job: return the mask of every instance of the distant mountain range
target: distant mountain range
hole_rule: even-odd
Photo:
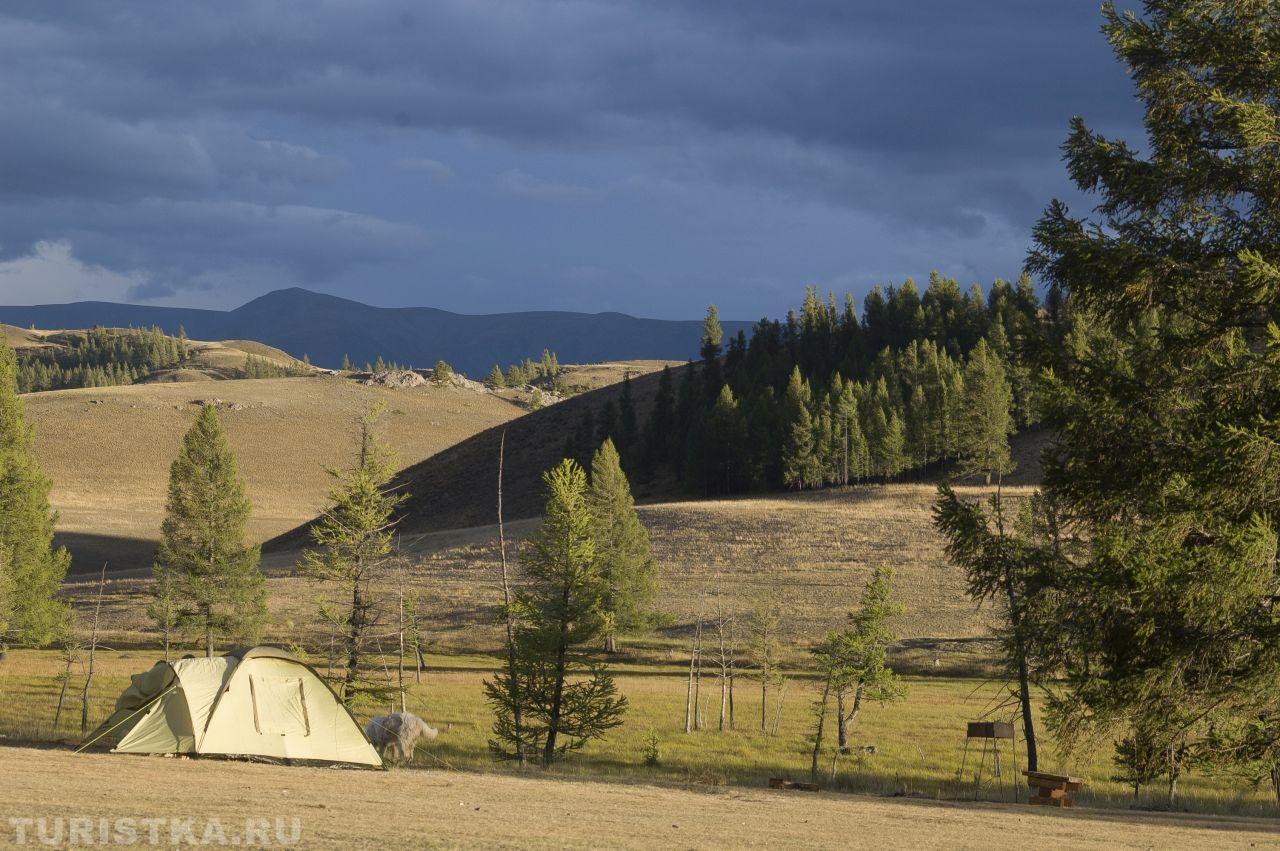
[[[643,319],[617,313],[592,314],[548,311],[467,315],[427,307],[383,308],[297,288],[273,291],[229,312],[102,302],[0,307],[0,323],[46,329],[67,329],[103,326],[157,326],[171,334],[183,327],[190,338],[205,340],[249,339],[276,346],[299,358],[306,354],[317,365],[337,368],[345,354],[356,364],[383,359],[426,368],[441,358],[459,370],[480,378],[495,364],[505,365],[530,357],[536,359],[545,347],[555,352],[563,364],[629,359],[697,359],[702,322]],[[726,337],[751,328],[751,322],[722,322]]]

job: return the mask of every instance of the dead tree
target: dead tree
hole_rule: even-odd
[[[733,729],[733,673],[736,653],[732,633],[735,618],[724,610],[722,598],[717,594],[714,626],[716,630],[717,644],[717,661],[720,671],[720,709],[718,730],[725,731],[727,722],[728,729]]]
[[[88,734],[88,711],[90,690],[95,671],[95,663],[101,607],[104,593],[107,564],[104,562],[101,572],[100,579],[91,631],[86,675],[82,693],[81,722],[81,735]]]
[[[761,692],[760,715],[760,732],[768,732],[767,715],[768,686],[777,678],[776,666],[780,650],[779,639],[781,620],[778,602],[774,599],[768,597],[757,600],[753,607],[749,624],[751,658],[758,670]]]
[[[508,672],[507,680],[517,761],[523,766],[526,760],[519,693],[519,671],[515,638],[515,616],[509,578],[509,571],[506,553],[503,511],[503,485],[506,432],[504,428],[500,438],[497,485],[497,513],[503,606]]]

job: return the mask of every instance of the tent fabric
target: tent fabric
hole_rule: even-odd
[[[158,662],[148,671],[131,676],[131,684],[117,699],[113,713],[88,737],[89,742],[110,735],[114,738],[123,738],[146,715],[141,710],[165,690],[176,679],[172,666],[165,662]]]
[[[244,648],[216,658],[189,658],[156,665],[151,671],[136,676],[117,702],[117,712],[98,729],[119,739],[115,752],[213,754],[346,763],[379,767],[383,763],[348,710],[309,665],[277,647]],[[121,722],[131,711],[136,717]],[[110,729],[114,718],[120,729]]]

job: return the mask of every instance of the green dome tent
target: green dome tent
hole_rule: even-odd
[[[215,658],[190,658],[158,663],[149,671],[133,676],[131,684],[118,698],[114,713],[86,739],[86,746],[101,740],[116,741],[113,752],[127,753],[255,756],[288,761],[312,761],[380,767],[383,763],[354,718],[329,687],[309,665],[287,652],[274,647],[243,648]]]

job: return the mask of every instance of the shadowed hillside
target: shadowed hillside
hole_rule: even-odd
[[[495,521],[498,454],[504,430],[506,434],[504,490],[504,512],[508,520],[538,516],[543,505],[541,474],[562,459],[566,441],[588,408],[597,412],[611,399],[618,399],[622,385],[614,384],[574,397],[481,432],[421,462],[399,472],[394,485],[411,494],[402,509],[401,535],[490,524]],[[631,384],[639,422],[643,425],[656,393],[660,371],[633,378]],[[309,544],[306,527],[299,527],[263,546],[272,551],[291,549]],[[670,493],[670,486],[649,488],[639,484],[633,489],[639,498]],[[683,367],[671,370],[677,384]]]

